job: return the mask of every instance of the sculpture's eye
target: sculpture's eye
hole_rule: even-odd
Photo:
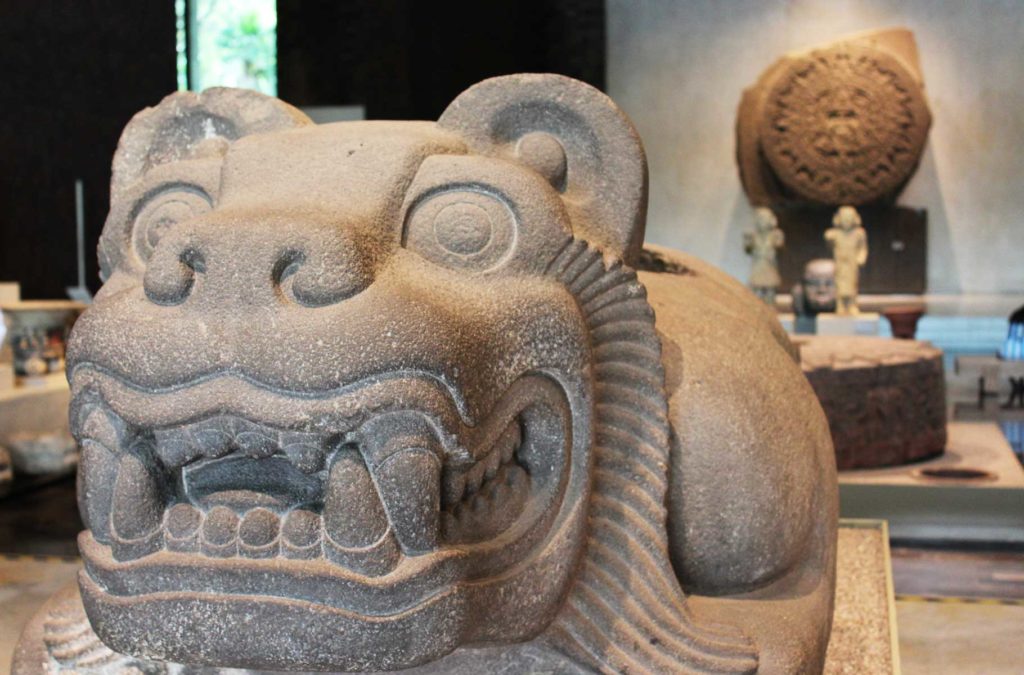
[[[497,267],[510,255],[516,243],[516,219],[508,204],[498,196],[481,190],[471,189],[445,190],[427,196],[416,203],[407,214],[404,236],[405,246],[434,262],[455,268],[477,271],[485,271]]]
[[[137,211],[132,227],[132,241],[135,252],[144,263],[148,261],[161,237],[175,224],[186,221],[211,210],[211,201],[208,195],[200,189],[192,186],[176,186],[160,190],[146,199]]]

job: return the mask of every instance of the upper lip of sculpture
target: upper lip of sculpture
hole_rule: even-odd
[[[267,426],[283,429],[310,429],[322,433],[343,433],[357,426],[361,420],[380,411],[378,407],[390,406],[397,409],[400,398],[393,393],[398,386],[414,387],[419,410],[434,417],[448,430],[474,426],[465,400],[454,387],[430,373],[412,370],[374,374],[331,390],[313,392],[273,388],[244,375],[231,371],[217,372],[176,385],[160,388],[144,387],[100,365],[87,362],[77,364],[68,373],[73,395],[71,415],[74,420],[80,406],[91,401],[82,393],[90,391],[106,402],[125,421],[135,426],[157,428],[184,424],[219,414],[226,414],[261,422]]]
[[[551,425],[561,408],[551,396],[564,397],[564,391],[544,376],[524,375],[514,382],[480,424],[468,424],[457,400],[437,379],[408,371],[377,376],[316,396],[293,396],[226,374],[159,391],[145,390],[92,366],[78,365],[71,375],[74,393],[72,417],[80,444],[97,443],[116,453],[119,476],[127,453],[152,458],[170,485],[159,499],[160,522],[130,530],[135,538],[120,535],[113,505],[110,535],[114,560],[143,562],[148,554],[176,555],[255,558],[281,556],[282,569],[301,570],[303,561],[322,556],[369,582],[395,569],[402,555],[446,554],[429,557],[440,565],[454,553],[445,544],[458,544],[458,559],[478,545],[522,536],[549,508],[559,503],[570,442],[568,417]],[[233,481],[232,472],[263,471],[264,465],[276,475],[256,485]],[[548,411],[532,417],[566,432],[534,434],[526,420],[537,407]],[[316,531],[316,541],[295,540],[292,521],[299,520]],[[235,532],[222,540],[206,531],[214,518]],[[404,524],[399,512],[416,512],[425,501],[427,520]],[[335,516],[339,510],[360,523],[349,528]],[[383,506],[385,516],[364,515]],[[370,507],[355,509],[344,506],[353,503]],[[474,573],[491,566],[477,564]]]

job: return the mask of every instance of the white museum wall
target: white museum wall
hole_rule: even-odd
[[[910,27],[916,37],[934,121],[921,166],[899,200],[903,205],[926,208],[929,214],[928,291],[934,293],[1024,293],[1024,0],[608,0],[608,93],[631,116],[646,144],[651,182],[647,240],[686,250],[745,280],[749,264],[741,245],[741,232],[752,225],[752,214],[741,188],[734,160],[734,116],[743,89],[783,52],[807,48],[853,31],[894,26]]]

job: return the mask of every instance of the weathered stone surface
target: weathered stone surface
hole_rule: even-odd
[[[269,670],[390,670],[417,666],[421,672],[803,672],[821,668],[831,613],[837,504],[833,457],[824,417],[772,312],[738,284],[696,259],[662,250],[641,255],[647,174],[642,148],[630,123],[604,95],[581,83],[555,75],[518,75],[487,80],[462,94],[437,122],[368,122],[313,126],[281,101],[229,90],[173,95],[128,124],[115,159],[113,203],[100,246],[106,285],[76,325],[68,350],[72,427],[85,456],[79,494],[83,516],[81,596],[61,596],[29,626],[15,671],[89,669],[89,663],[45,638],[50,619],[81,611],[115,662],[147,669],[156,661]],[[643,259],[662,271],[638,273],[631,267]]]
[[[942,351],[927,342],[856,336],[802,336],[795,339],[800,348],[802,366],[828,417],[839,469],[867,468],[900,464],[941,454],[945,450],[947,432],[946,427],[945,387]]]
[[[766,205],[788,199],[833,205],[870,203],[894,198],[913,173],[921,157],[931,122],[912,34],[904,29],[892,29],[851,36],[812,50],[785,55],[763,73],[756,84],[744,92],[737,119],[737,150],[742,182],[753,204]]]

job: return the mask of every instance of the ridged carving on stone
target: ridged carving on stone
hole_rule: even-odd
[[[573,240],[551,263],[548,271],[574,294],[585,316],[591,334],[595,383],[595,431],[593,495],[589,513],[589,536],[581,568],[563,610],[546,634],[554,646],[601,672],[698,672],[755,673],[758,662],[755,646],[737,630],[696,625],[669,561],[665,531],[669,432],[660,341],[654,326],[654,315],[634,271],[617,260],[608,260],[581,240]]]

